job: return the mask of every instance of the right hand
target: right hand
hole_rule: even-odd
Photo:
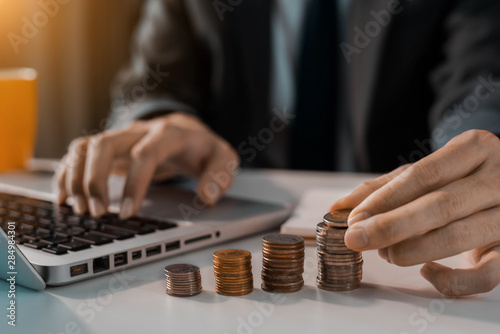
[[[136,121],[127,128],[118,130],[108,130],[93,136],[77,138],[70,145],[68,152],[63,158],[57,173],[58,203],[63,204],[69,196],[73,198],[75,213],[82,214],[89,211],[94,216],[100,216],[106,213],[109,204],[107,179],[111,173],[127,175],[123,194],[120,215],[122,219],[133,216],[139,209],[151,181],[163,180],[180,175],[184,175],[199,178],[198,195],[206,205],[214,205],[231,186],[234,174],[239,166],[239,158],[237,152],[228,143],[193,116],[178,112],[146,121]]]

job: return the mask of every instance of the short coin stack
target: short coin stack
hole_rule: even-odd
[[[197,266],[189,264],[174,264],[165,267],[166,285],[166,291],[168,295],[181,297],[198,295],[202,290],[200,270]]]
[[[236,296],[245,295],[253,291],[253,278],[251,262],[251,253],[245,250],[232,249],[216,251],[213,255],[214,272],[216,283],[216,292],[223,295],[232,296]]]
[[[363,262],[361,253],[353,251],[347,248],[344,242],[344,236],[348,226],[347,219],[352,210],[340,210],[325,214],[323,222],[318,224],[316,230],[317,246],[317,250],[319,262],[319,270],[317,278],[317,286],[322,289],[333,291],[341,291],[354,290],[360,286],[362,275],[362,266]]]
[[[298,236],[282,234],[274,234],[263,237],[263,266],[261,275],[262,281],[261,287],[264,291],[276,293],[286,293],[298,291],[303,287],[304,283],[302,275],[304,271],[304,239]]]

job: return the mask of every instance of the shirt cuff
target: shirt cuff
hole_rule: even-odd
[[[118,103],[112,107],[112,113],[108,124],[108,128],[122,128],[136,120],[145,119],[149,119],[170,113],[176,111],[181,111],[193,115],[197,115],[196,111],[190,106],[184,103],[173,100],[165,99],[158,99],[136,103],[132,103],[122,104]]]
[[[446,145],[446,143],[456,136],[469,130],[476,129],[484,130],[492,132],[493,134],[500,135],[500,110],[492,109],[481,109],[472,113],[464,110],[456,110],[444,117],[438,125],[432,132],[431,136],[432,140],[432,147],[434,151],[439,149]]]

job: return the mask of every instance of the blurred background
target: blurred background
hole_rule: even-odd
[[[129,54],[129,42],[140,14],[141,0],[0,0],[0,69],[12,67],[32,67],[38,71],[39,79],[39,113],[36,151],[34,156],[46,158],[60,158],[65,152],[70,141],[76,137],[95,133],[101,130],[109,111],[111,102],[109,95],[111,82],[119,69],[126,65]]]

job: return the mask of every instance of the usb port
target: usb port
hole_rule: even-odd
[[[141,258],[142,256],[142,251],[140,250],[136,251],[133,251],[131,255],[132,259],[132,260],[136,260]]]
[[[114,257],[114,263],[115,267],[116,267],[120,266],[125,265],[128,263],[127,258],[127,253],[125,252],[123,253],[115,254]]]
[[[165,245],[165,251],[168,252],[173,250],[181,248],[180,247],[180,241],[178,240],[173,242],[167,243]]]
[[[162,253],[161,252],[161,245],[157,245],[159,246],[150,247],[146,249],[146,257],[148,257]]]
[[[70,267],[70,276],[72,277],[88,273],[88,267],[87,263],[83,263],[85,264],[82,264]]]

